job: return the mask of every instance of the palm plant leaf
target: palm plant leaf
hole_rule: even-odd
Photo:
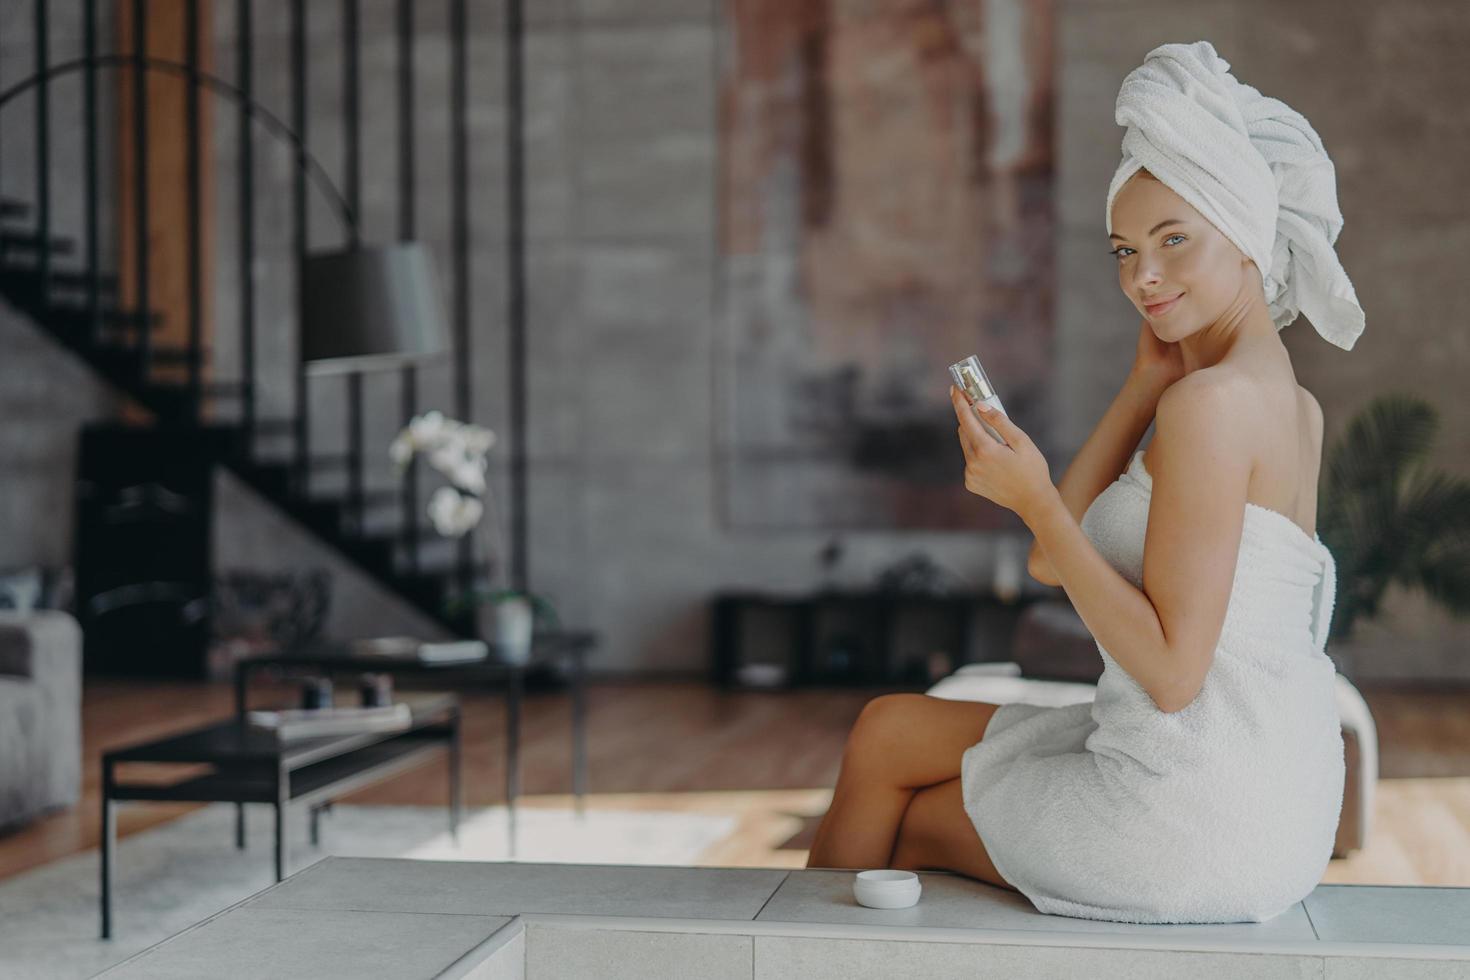
[[[1390,582],[1421,589],[1457,613],[1470,605],[1470,482],[1428,468],[1429,452],[1438,428],[1438,414],[1431,404],[1410,396],[1392,394],[1375,399],[1350,424],[1328,457],[1321,501],[1319,535],[1332,552],[1338,568],[1338,597],[1331,635],[1347,634],[1356,616],[1373,616]]]
[[[1403,552],[1396,580],[1406,586],[1417,586],[1456,613],[1470,612],[1470,483],[1442,472],[1421,476],[1411,486],[1405,496],[1402,514],[1405,537],[1415,542],[1416,550]]]

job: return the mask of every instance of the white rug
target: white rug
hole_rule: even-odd
[[[0,882],[0,977],[10,980],[86,978],[273,883],[272,810],[264,806],[247,806],[247,850],[234,848],[234,806],[215,803],[176,820],[124,838],[114,852],[113,939],[100,940],[98,851],[71,856]],[[517,806],[515,860],[530,862],[690,865],[710,846],[734,831],[738,816],[658,811],[587,810],[582,818],[571,809],[547,809]],[[337,806],[321,819],[321,846],[313,849],[308,840],[305,813],[295,813],[287,828],[290,844],[289,874],[330,855],[403,857],[445,860],[509,860],[507,814],[503,806],[465,812],[457,848],[449,839],[445,807]]]

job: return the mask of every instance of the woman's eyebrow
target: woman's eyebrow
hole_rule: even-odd
[[[1155,226],[1146,234],[1150,236],[1159,230],[1172,224],[1183,224],[1182,219],[1166,219]],[[1109,236],[1109,240],[1116,239],[1122,239],[1127,240],[1122,236],[1115,233]]]

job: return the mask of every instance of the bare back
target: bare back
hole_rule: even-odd
[[[1258,436],[1252,441],[1256,449],[1246,496],[1248,502],[1277,512],[1291,519],[1308,537],[1314,536],[1323,434],[1323,413],[1314,396],[1296,382],[1287,361],[1285,373],[1280,372],[1280,362],[1272,360],[1246,367],[1232,365],[1228,360],[1207,370],[1231,373],[1231,382],[1245,386],[1251,394],[1239,403],[1249,409],[1241,418]],[[1144,453],[1144,467],[1151,470],[1147,448]]]

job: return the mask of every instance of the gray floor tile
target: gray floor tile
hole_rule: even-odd
[[[1440,960],[1387,957],[1329,956],[1324,959],[1324,980],[1465,980],[1470,977],[1470,964],[1462,960]]]
[[[250,907],[349,909],[503,915],[540,912],[592,915],[625,915],[752,920],[788,872],[781,869],[700,868],[513,862],[458,862],[369,858],[327,858],[250,901]]]
[[[975,945],[960,943],[905,942],[756,936],[754,980],[861,980],[865,978],[923,977],[927,980],[971,980],[983,977],[1010,980],[1057,980],[1074,977],[1089,980],[1242,980],[1322,980],[1322,958],[1313,956],[1159,951],[1106,948],[1065,948],[995,944]]]
[[[696,977],[700,980],[749,980],[753,974],[753,938],[749,936],[671,932],[649,932],[571,927],[531,921],[527,927],[526,977],[562,980],[598,980],[615,977],[635,977],[641,980],[684,980]]]
[[[964,876],[933,872],[919,872],[923,889],[918,904],[908,909],[880,910],[860,906],[852,895],[853,872],[810,869],[792,872],[757,917],[761,921],[899,925],[903,926],[1030,931],[1134,937],[1149,941],[1161,939],[1205,939],[1213,941],[1307,942],[1316,938],[1301,904],[1264,923],[1183,924],[1157,925],[1108,922],[1039,913],[1027,898]]]
[[[1319,939],[1343,942],[1447,944],[1470,946],[1470,888],[1410,886],[1323,885],[1316,889],[1303,901]]]
[[[495,916],[329,911],[240,907],[186,931],[103,974],[109,980],[132,978],[151,980],[229,976],[232,980],[308,978],[312,980],[356,980],[368,976],[389,976],[406,980],[429,980],[510,921],[509,917]]]

